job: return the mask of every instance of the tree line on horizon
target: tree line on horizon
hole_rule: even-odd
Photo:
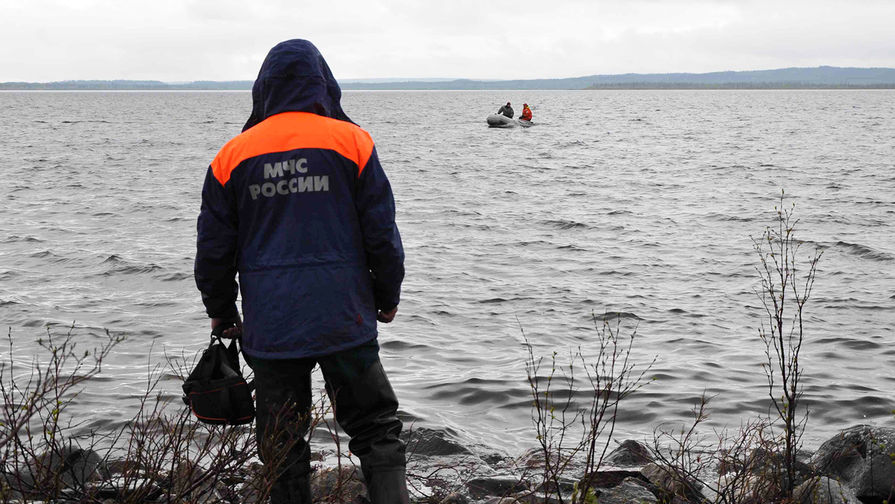
[[[728,71],[696,74],[691,73],[636,74],[595,75],[571,78],[512,80],[478,80],[466,79],[444,80],[396,80],[391,82],[379,79],[369,81],[359,80],[347,80],[339,82],[344,90],[521,90],[646,89],[862,89],[895,89],[895,68],[850,68],[823,66],[814,68],[790,68],[754,71]],[[253,81],[197,81],[181,83],[170,83],[153,80],[70,80],[53,82],[0,82],[0,90],[251,90]]]

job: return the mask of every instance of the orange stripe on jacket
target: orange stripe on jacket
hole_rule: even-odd
[[[270,117],[229,141],[217,154],[211,165],[215,178],[223,185],[229,181],[231,173],[239,164],[248,159],[265,154],[305,148],[312,148],[332,150],[357,164],[359,177],[372,154],[374,142],[368,133],[354,124],[306,112],[285,112]]]

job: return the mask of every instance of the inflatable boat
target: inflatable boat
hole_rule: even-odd
[[[486,121],[490,128],[512,128],[517,126],[524,127],[528,127],[532,125],[531,121],[510,118],[500,114],[492,114],[487,117]]]

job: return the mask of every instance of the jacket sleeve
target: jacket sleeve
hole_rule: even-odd
[[[209,167],[203,188],[201,208],[197,224],[197,250],[194,267],[195,280],[202,297],[208,316],[214,318],[235,318],[238,314],[236,303],[238,287],[236,281],[237,223],[235,205],[226,188],[214,177],[213,170]]]
[[[404,277],[404,252],[399,232],[395,222],[395,206],[393,194],[388,180],[379,162],[375,146],[369,159],[358,179],[356,205],[363,238],[367,261],[373,278],[376,307],[382,311],[388,311],[399,305],[401,284]]]

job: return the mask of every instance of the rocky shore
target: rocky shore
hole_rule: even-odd
[[[592,489],[594,501],[603,504],[648,503],[770,503],[769,470],[780,471],[774,454],[755,449],[746,465],[738,467],[715,467],[697,480],[681,476],[680,471],[657,460],[655,449],[632,439],[618,444],[595,473],[579,474],[560,481],[559,488],[549,488],[540,482],[545,458],[535,450],[516,458],[457,443],[444,431],[421,428],[407,432],[408,458],[408,477],[413,502],[420,504],[523,504],[568,502],[581,487]],[[895,500],[895,428],[855,425],[826,440],[816,452],[800,454],[793,501],[802,504],[884,504]],[[93,451],[76,449],[40,459],[43,475],[35,474],[32,464],[12,473],[7,466],[0,495],[3,502],[26,502],[38,497],[26,490],[50,471],[59,483],[60,492],[53,502],[166,502],[167,489],[176,486],[180,475],[176,469],[167,474],[145,474],[135,479],[133,467],[127,468],[128,461],[105,462]],[[346,459],[336,460],[324,453],[316,455],[317,465],[312,484],[316,502],[366,503],[367,499],[359,470]],[[254,504],[259,494],[249,482],[262,467],[255,461],[226,478],[210,480],[197,486],[188,502],[207,504],[219,502]]]
[[[704,475],[703,481],[728,482],[735,471],[748,473],[737,495],[720,496],[715,488],[709,488],[694,481],[680,481],[674,469],[657,462],[651,448],[637,441],[629,440],[620,444],[608,455],[599,471],[566,482],[565,488],[560,489],[566,503],[585,478],[589,480],[599,504],[650,503],[669,503],[680,504],[714,502],[772,502],[764,496],[768,468],[774,467],[774,455],[756,450],[749,467],[728,467],[714,468],[714,475]],[[895,497],[895,428],[855,425],[840,432],[826,441],[813,453],[801,453],[798,476],[795,482],[794,502],[805,504],[843,503],[848,504],[874,504],[891,503]],[[500,504],[559,502],[556,498],[546,498],[542,489],[531,487],[531,477],[543,463],[535,453],[528,453],[517,461],[469,455],[476,474],[439,501],[443,504],[477,503]],[[462,447],[457,447],[456,452],[461,453]]]

